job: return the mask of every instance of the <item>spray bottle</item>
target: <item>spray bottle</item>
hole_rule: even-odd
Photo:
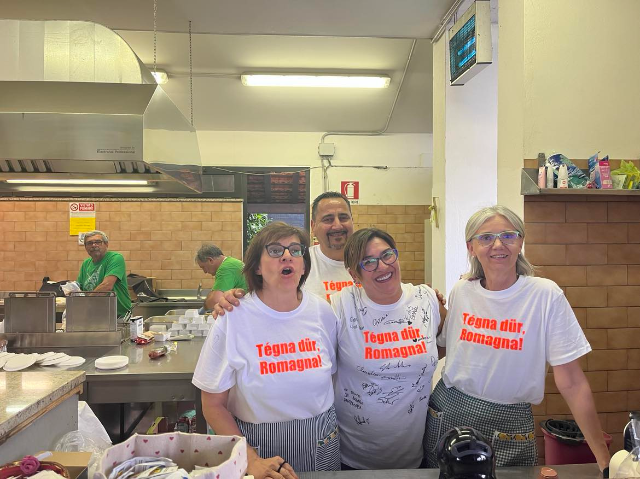
[[[568,188],[568,171],[567,166],[566,164],[562,164],[559,169],[558,178],[558,188]]]

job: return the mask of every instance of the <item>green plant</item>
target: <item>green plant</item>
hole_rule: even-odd
[[[269,219],[267,214],[256,213],[248,214],[247,223],[247,244],[249,244],[251,240],[262,228],[268,224]]]

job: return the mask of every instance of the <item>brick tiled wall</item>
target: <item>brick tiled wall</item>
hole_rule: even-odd
[[[212,287],[213,278],[203,273],[193,261],[195,253],[203,242],[212,242],[220,246],[226,255],[242,258],[242,204],[238,201],[121,201],[96,201],[96,228],[106,232],[110,238],[109,249],[123,254],[129,272],[155,277],[159,289],[187,288],[195,289],[201,280],[204,287]],[[77,237],[69,235],[68,201],[79,201],[64,199],[27,201],[10,199],[0,199],[0,291],[37,290],[43,277],[48,276],[55,281],[76,278],[81,262],[88,257],[83,246],[77,245]],[[428,216],[428,206],[369,206],[353,205],[355,228],[376,226],[392,233],[401,254],[403,282],[424,283],[424,221]]]
[[[428,205],[411,205],[407,206],[397,205],[393,206],[375,205],[353,205],[352,209],[355,229],[370,227],[376,227],[384,230],[391,234],[397,244],[401,262],[402,282],[418,284],[424,283],[424,221],[429,218]]]
[[[538,275],[552,279],[562,287],[593,349],[581,362],[590,383],[604,430],[613,436],[612,452],[622,449],[622,429],[628,418],[628,411],[640,408],[640,196],[573,196],[525,196],[526,256],[533,264],[541,266]],[[534,408],[537,422],[547,418],[566,418],[569,410],[554,384],[553,377],[549,372],[544,402]],[[544,454],[541,433],[538,429],[540,452]]]
[[[96,227],[109,235],[110,240],[109,249],[122,253],[126,261],[127,271],[157,278],[158,288],[196,288],[201,280],[204,287],[212,287],[213,278],[203,273],[194,262],[195,253],[203,242],[212,242],[218,245],[226,255],[242,258],[242,203],[238,201],[136,201],[96,201]],[[76,279],[82,261],[88,256],[83,246],[77,245],[77,237],[69,235],[69,200],[44,200],[30,201],[3,199],[0,203],[0,291],[38,290],[44,275],[54,280]]]

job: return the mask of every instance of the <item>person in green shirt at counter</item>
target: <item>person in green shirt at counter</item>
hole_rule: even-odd
[[[85,234],[84,241],[84,246],[90,258],[85,259],[81,266],[77,281],[83,291],[114,291],[117,299],[117,316],[121,317],[131,310],[132,303],[129,295],[126,277],[126,268],[124,258],[120,253],[108,251],[109,239],[104,232],[95,230]]]
[[[212,310],[222,297],[225,291],[236,288],[247,289],[247,285],[242,272],[244,266],[242,261],[232,257],[228,257],[223,254],[220,248],[213,244],[208,243],[202,245],[196,254],[195,261],[204,273],[215,276],[215,281],[211,291],[207,296],[204,303],[204,310]]]

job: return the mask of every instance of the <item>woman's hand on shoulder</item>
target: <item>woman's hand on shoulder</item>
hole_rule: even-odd
[[[274,457],[263,459],[258,457],[249,463],[247,473],[253,475],[257,479],[273,478],[274,479],[299,479],[293,468],[284,459],[279,456],[274,456]]]
[[[434,292],[435,292],[439,303],[444,307],[446,304],[446,299],[444,296],[438,289],[434,288]]]
[[[431,284],[427,283],[427,286],[432,289],[435,293],[438,301],[442,306],[445,306],[446,304],[446,299],[444,295],[436,288],[433,288]]]

